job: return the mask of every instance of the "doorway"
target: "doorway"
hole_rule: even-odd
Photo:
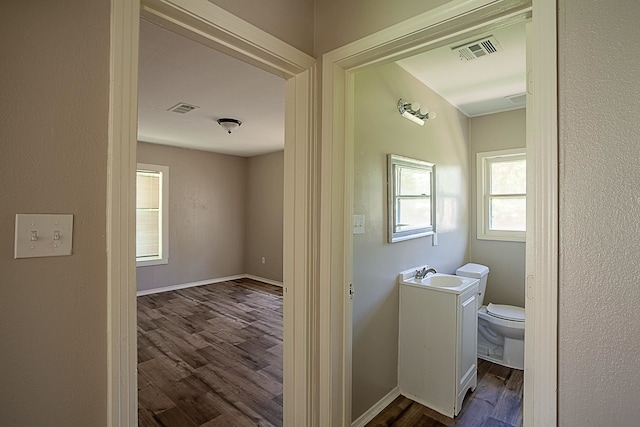
[[[227,423],[230,416],[249,424],[259,422],[282,425],[282,252],[284,148],[284,79],[148,22],[140,20],[137,160],[139,167],[156,167],[164,169],[161,177],[138,170],[136,232],[138,331],[138,425],[179,424]],[[226,116],[238,119],[240,127],[227,131],[215,121]],[[153,204],[163,200],[162,209]],[[159,188],[163,190],[162,197],[156,197]],[[161,228],[157,217],[167,224]]]
[[[494,240],[479,239],[476,230],[476,153],[510,149],[524,150],[526,145],[525,100],[516,105],[505,97],[526,93],[526,20],[481,35],[483,39],[492,39],[497,51],[473,60],[460,59],[456,47],[479,38],[474,36],[388,64],[363,68],[354,73],[354,163],[353,214],[365,217],[365,231],[353,234],[352,397],[352,415],[355,425],[362,425],[368,418],[368,411],[382,399],[391,400],[398,392],[407,393],[409,388],[406,381],[398,380],[404,366],[399,355],[399,319],[406,315],[399,300],[398,274],[427,264],[439,273],[454,274],[466,261],[490,266],[490,281],[483,304],[507,304],[524,308],[525,258],[524,231],[520,232],[519,241],[505,241],[502,236],[490,236]],[[433,164],[434,180],[426,179],[419,193],[431,196],[425,200],[410,186],[406,191],[412,195],[391,198],[402,182],[416,186],[419,161]],[[396,107],[399,98],[411,99],[412,109],[418,100],[422,110],[429,114],[422,125],[405,119]],[[397,231],[416,229],[410,223],[424,218],[431,219],[435,235],[405,235],[400,239],[394,237]],[[407,173],[398,173],[396,185],[389,170],[396,155],[405,163]],[[523,230],[526,218],[524,199],[516,216],[517,226]],[[494,361],[502,354],[502,346],[490,346]],[[524,190],[525,174],[516,175],[518,187]],[[477,355],[489,355],[487,346],[482,346]],[[488,417],[492,414],[485,410],[477,416]],[[494,228],[500,227],[499,215]],[[465,411],[465,419],[474,411]],[[515,210],[510,206],[509,219]],[[510,416],[509,422],[519,423]],[[393,219],[401,226],[392,225]]]
[[[136,320],[135,251],[132,238],[135,227],[135,179],[136,159],[138,28],[141,15],[147,20],[265,70],[285,78],[285,111],[284,290],[284,420],[292,424],[304,424],[309,405],[307,367],[309,363],[308,341],[312,335],[308,311],[310,305],[305,287],[310,286],[312,251],[310,236],[295,230],[307,228],[312,218],[310,196],[306,190],[312,185],[314,160],[311,133],[312,127],[314,59],[250,25],[211,3],[185,2],[181,6],[158,0],[145,1],[144,6],[125,0],[113,0],[111,9],[112,27],[110,60],[111,64],[109,161],[108,170],[108,297],[109,301],[108,324],[109,382],[108,425],[136,425]]]
[[[322,204],[324,218],[332,218],[331,228],[324,231],[324,247],[326,274],[320,281],[333,283],[321,311],[344,329],[324,332],[334,347],[345,349],[344,359],[335,362],[328,353],[322,362],[340,378],[331,389],[344,393],[341,398],[327,399],[327,413],[334,414],[332,421],[340,418],[351,423],[351,330],[352,308],[349,296],[353,279],[351,224],[353,211],[353,94],[354,72],[374,64],[382,65],[450,42],[461,36],[468,37],[502,26],[529,13],[533,14],[534,66],[536,73],[528,72],[528,87],[535,83],[535,103],[530,112],[533,125],[527,143],[533,182],[531,194],[533,199],[528,216],[526,276],[526,322],[524,414],[525,425],[554,425],[556,417],[557,255],[557,148],[556,122],[557,118],[555,50],[544,51],[555,44],[555,10],[552,6],[522,2],[475,2],[473,6],[452,2],[421,17],[397,25],[331,52],[323,56],[323,139],[332,149],[323,160],[323,175],[332,177]],[[335,116],[335,111],[344,112]]]

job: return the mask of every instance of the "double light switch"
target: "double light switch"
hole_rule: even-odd
[[[72,255],[73,214],[16,214],[15,229],[15,245],[14,258],[24,258],[58,256]]]

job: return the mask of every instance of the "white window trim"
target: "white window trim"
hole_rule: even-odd
[[[388,154],[388,176],[387,181],[388,191],[388,243],[394,243],[436,234],[436,229],[436,169],[435,164],[424,161],[392,154]],[[403,166],[426,171],[431,174],[430,183],[431,185],[429,198],[431,207],[431,226],[401,231],[396,231],[397,217],[396,207],[398,198],[396,178],[397,178],[395,166]]]
[[[477,194],[477,208],[476,212],[477,222],[477,239],[482,240],[510,241],[515,242],[525,242],[526,231],[489,230],[489,207],[488,201],[489,197],[488,190],[489,181],[488,174],[487,162],[494,159],[503,157],[515,160],[526,159],[526,148],[518,148],[516,149],[502,150],[486,152],[476,153]]]
[[[169,230],[169,205],[168,201],[169,197],[169,166],[141,163],[137,163],[137,167],[136,172],[141,170],[159,172],[161,173],[161,214],[160,212],[162,226],[161,237],[161,257],[152,259],[140,260],[136,260],[136,267],[140,267],[158,265],[168,264],[169,256],[169,244],[168,240]]]

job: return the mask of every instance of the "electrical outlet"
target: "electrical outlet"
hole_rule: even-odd
[[[266,264],[266,257],[262,256],[264,257],[261,257],[261,262],[262,264]]]

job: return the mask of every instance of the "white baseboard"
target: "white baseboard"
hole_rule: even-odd
[[[263,282],[269,284],[282,287],[283,283],[264,278],[257,276],[245,274],[216,278],[181,284],[171,285],[163,287],[141,290],[136,292],[136,296],[140,296],[153,294],[182,289],[199,286],[223,282],[240,279],[247,278]]]
[[[399,387],[396,387],[393,389],[379,401],[352,423],[350,427],[363,427],[372,420],[390,404],[398,397],[400,396],[400,392]]]
[[[283,282],[281,282],[265,278],[258,276],[247,274],[243,277],[258,281],[276,286],[283,287]]]

